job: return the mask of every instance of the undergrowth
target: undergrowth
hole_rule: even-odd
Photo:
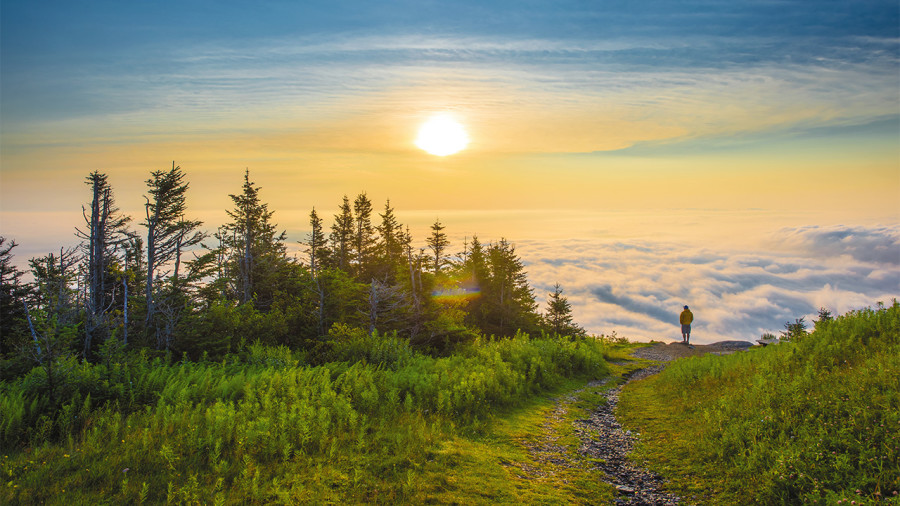
[[[0,384],[0,442],[2,449],[0,503],[9,504],[153,504],[379,503],[407,502],[420,495],[427,465],[446,450],[445,442],[461,436],[484,434],[496,417],[574,378],[595,379],[610,373],[604,358],[609,346],[593,339],[548,339],[520,335],[510,339],[482,339],[447,357],[436,358],[412,352],[391,336],[370,336],[373,353],[362,353],[356,330],[346,329],[334,338],[343,341],[327,365],[309,366],[286,348],[254,347],[243,357],[232,357],[221,362],[169,362],[111,350],[109,359],[96,364],[65,362],[58,369],[61,378],[51,399],[47,394],[46,376],[40,368],[18,381]]]
[[[738,504],[766,504],[898,502],[900,487],[900,320],[900,305],[895,300],[892,306],[852,312],[833,321],[818,323],[815,331],[802,339],[727,356],[708,355],[675,361],[661,374],[625,388],[620,399],[620,414],[630,426],[643,434],[640,455],[669,479],[680,494],[700,497],[711,503]]]

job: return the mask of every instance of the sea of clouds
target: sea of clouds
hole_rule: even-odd
[[[679,313],[688,304],[695,315],[691,342],[707,343],[725,340],[755,340],[764,332],[780,333],[785,323],[803,317],[810,327],[820,308],[826,308],[836,315],[900,298],[900,227],[809,226],[779,229],[757,248],[740,250],[708,245],[702,247],[668,240],[573,239],[517,240],[517,252],[523,260],[542,311],[548,294],[558,282],[571,304],[576,321],[593,334],[616,334],[634,340],[680,340]]]

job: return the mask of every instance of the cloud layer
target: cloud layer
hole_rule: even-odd
[[[887,228],[839,227],[806,227],[783,229],[771,237],[771,244],[759,251],[722,251],[669,242],[584,240],[574,241],[522,241],[518,245],[539,300],[543,301],[558,281],[572,304],[576,320],[593,333],[616,333],[635,339],[679,339],[678,314],[686,303],[695,313],[692,338],[695,342],[706,343],[728,339],[755,340],[763,331],[778,333],[786,322],[802,317],[811,322],[820,306],[839,314],[900,296],[900,227]]]

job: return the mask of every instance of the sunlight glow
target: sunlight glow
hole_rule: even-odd
[[[469,136],[462,125],[447,115],[440,115],[431,118],[421,126],[415,143],[421,149],[433,155],[440,156],[452,155],[464,149],[469,144]]]

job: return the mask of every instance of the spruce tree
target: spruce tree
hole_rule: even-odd
[[[29,261],[35,289],[26,307],[29,330],[32,336],[33,346],[23,349],[27,357],[41,366],[46,377],[48,395],[53,403],[56,388],[66,373],[60,374],[59,361],[63,358],[71,355],[71,344],[77,338],[79,310],[77,303],[78,292],[73,286],[78,274],[75,269],[79,260],[74,249],[61,249],[58,257],[52,253],[43,257],[33,258]]]
[[[529,333],[537,330],[538,316],[536,312],[537,307],[532,290],[528,285],[523,263],[515,253],[515,247],[502,238],[501,241],[488,247],[486,258],[485,279],[482,283],[482,297],[478,313],[470,315],[485,333],[507,336],[512,335],[519,329]]]
[[[178,284],[178,272],[181,256],[184,250],[198,244],[205,238],[206,234],[197,230],[203,223],[199,221],[185,220],[187,183],[184,179],[184,174],[179,166],[175,166],[173,161],[173,168],[167,171],[154,171],[146,182],[149,196],[145,196],[145,221],[141,224],[147,228],[145,297],[146,303],[146,325],[151,328],[158,309],[155,304],[155,287],[168,272],[162,272],[163,267],[170,263],[174,262],[173,286]]]
[[[323,226],[323,221],[318,215],[314,207],[310,214],[310,221],[311,231],[307,239],[308,252],[310,264],[310,269],[314,277],[327,262],[328,251]]]
[[[274,211],[269,211],[267,204],[262,202],[259,195],[260,189],[249,178],[249,170],[246,170],[241,194],[230,195],[235,207],[226,213],[233,220],[224,225],[219,236],[225,252],[229,283],[234,295],[241,304],[246,303],[256,298],[257,309],[267,309],[271,304],[280,281],[279,277],[290,262],[286,257],[285,232],[277,232],[277,225],[271,222]]]
[[[122,215],[115,202],[107,175],[95,171],[87,177],[86,183],[91,189],[91,202],[89,212],[83,205],[83,216],[85,220],[85,230],[76,229],[76,236],[82,239],[83,260],[87,262],[83,270],[85,278],[84,284],[86,292],[84,298],[85,313],[83,351],[84,358],[88,358],[95,338],[104,339],[109,333],[110,318],[115,311],[116,295],[119,284],[114,274],[120,264],[119,249],[134,237],[127,227],[131,217]]]
[[[547,311],[544,317],[549,332],[557,336],[578,336],[584,334],[584,330],[573,322],[573,318],[571,312],[571,306],[566,297],[562,296],[563,290],[557,282],[553,292],[549,294],[547,305]]]
[[[427,246],[431,249],[432,253],[431,261],[432,269],[435,274],[439,273],[441,269],[447,262],[445,252],[450,243],[446,235],[443,231],[445,227],[437,220],[431,227],[432,232],[431,236],[427,239]]]
[[[307,244],[309,248],[310,268],[316,299],[316,331],[318,336],[325,335],[325,289],[321,277],[321,271],[326,259],[328,251],[326,247],[322,221],[318,216],[314,208],[310,214],[310,219],[311,231],[309,235]]]
[[[374,252],[375,243],[374,230],[371,219],[372,209],[372,204],[364,192],[355,198],[353,210],[355,221],[353,244],[356,268],[356,278],[366,282],[370,277],[370,259]]]
[[[77,292],[74,287],[78,274],[75,268],[79,260],[75,249],[61,249],[58,256],[52,253],[44,256],[30,259],[29,263],[35,289],[30,305],[31,309],[47,314],[55,314],[62,324],[75,324],[78,309],[77,304]]]
[[[354,230],[354,221],[349,198],[345,195],[340,209],[340,213],[335,215],[330,240],[333,250],[332,258],[333,260],[333,266],[348,272],[350,268],[350,260]]]
[[[380,266],[380,270],[384,273],[393,272],[397,266],[405,265],[405,248],[403,227],[397,220],[394,214],[394,211],[390,204],[390,200],[388,200],[385,206],[385,210],[383,214],[378,214],[381,218],[381,224],[376,229],[380,237],[377,248]]]
[[[17,246],[16,242],[0,236],[0,357],[9,355],[27,336],[26,310],[24,304],[28,291],[27,286],[21,282],[20,277],[24,274],[13,263],[12,250]]]

